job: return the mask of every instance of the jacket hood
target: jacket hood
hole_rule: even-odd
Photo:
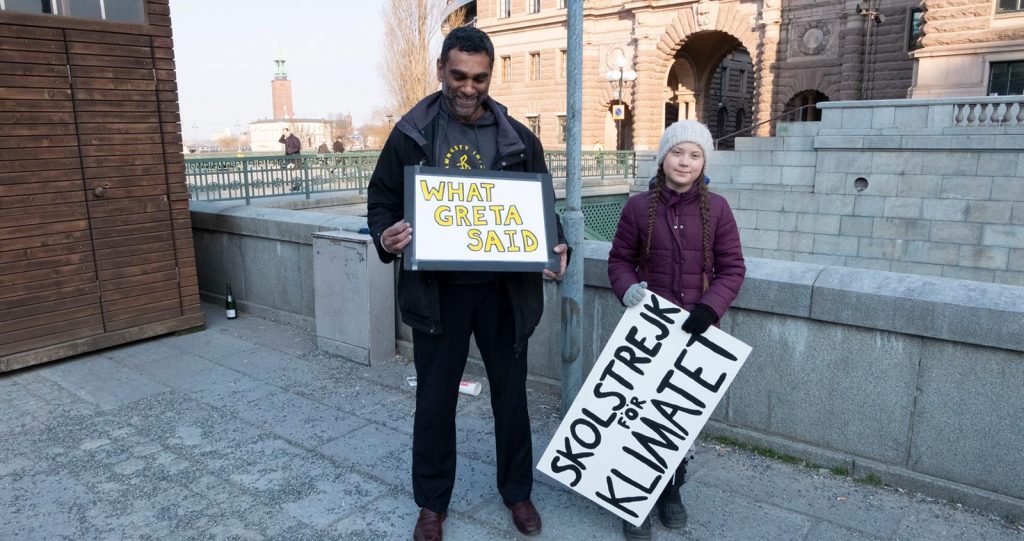
[[[422,99],[396,123],[396,128],[411,138],[420,146],[424,148],[427,156],[433,155],[430,143],[434,129],[434,124],[438,118],[441,111],[443,95],[440,90]],[[484,104],[493,115],[498,128],[497,143],[497,157],[523,153],[526,149],[525,144],[515,131],[508,117],[507,108],[489,96],[485,99]]]

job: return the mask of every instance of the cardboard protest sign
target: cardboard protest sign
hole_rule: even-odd
[[[689,335],[680,328],[689,313],[648,291],[642,304],[627,309],[539,462],[538,469],[636,526],[641,524],[742,366],[752,348],[713,326],[703,335]]]
[[[559,257],[551,251],[557,242],[554,208],[554,196],[550,175],[496,171],[447,169],[410,166],[405,168],[405,199],[406,219],[413,227],[412,243],[404,251],[404,265],[407,270],[454,270],[541,271],[545,268],[559,268]]]

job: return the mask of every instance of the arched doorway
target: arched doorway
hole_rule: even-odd
[[[784,110],[787,114],[782,120],[791,122],[808,121],[821,121],[821,110],[813,106],[819,103],[829,101],[829,97],[817,90],[809,89],[800,92],[794,95],[785,105]]]
[[[664,122],[665,128],[678,120],[687,119],[697,119],[697,96],[700,91],[697,82],[693,60],[684,52],[680,51],[669,71],[667,85],[667,97],[665,105],[665,115]]]
[[[667,86],[665,109],[665,126],[679,119],[693,119],[706,123],[716,139],[727,137],[718,143],[719,148],[733,148],[733,140],[739,131],[750,126],[750,113],[753,109],[753,62],[750,54],[737,38],[725,32],[715,30],[692,33],[677,51],[666,78]]]

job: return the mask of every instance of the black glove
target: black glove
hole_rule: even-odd
[[[699,304],[694,307],[689,316],[682,325],[682,330],[688,333],[699,335],[704,333],[718,318],[714,311],[706,305]]]

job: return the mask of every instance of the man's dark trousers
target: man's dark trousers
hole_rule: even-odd
[[[498,277],[494,282],[479,284],[440,284],[441,335],[431,335],[414,330],[414,358],[417,374],[417,389],[413,444],[413,491],[417,505],[439,513],[447,510],[454,486],[456,467],[456,426],[455,419],[459,384],[467,359],[470,335],[474,336],[484,362],[490,388],[492,409],[494,414],[498,490],[505,502],[516,503],[530,498],[532,486],[532,444],[525,386],[527,363],[525,350],[517,353],[514,348],[515,336],[512,308],[506,288]]]

